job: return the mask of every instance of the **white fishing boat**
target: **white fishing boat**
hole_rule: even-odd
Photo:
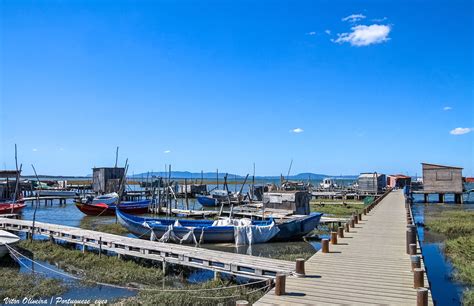
[[[17,243],[20,239],[19,237],[13,234],[3,230],[0,230],[0,258],[1,258],[10,252],[7,246],[12,246]]]
[[[117,204],[118,200],[119,200],[119,196],[116,192],[112,192],[107,194],[101,195],[95,197],[89,196],[82,199],[81,198],[81,203],[86,204],[105,204],[110,205]]]

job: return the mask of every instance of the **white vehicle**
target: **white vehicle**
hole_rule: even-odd
[[[328,189],[337,188],[337,185],[332,178],[326,178],[320,183],[320,187],[324,189]]]

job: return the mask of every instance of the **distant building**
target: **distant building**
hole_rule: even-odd
[[[423,191],[426,193],[431,193],[444,194],[448,193],[459,194],[463,192],[462,171],[463,168],[433,164],[426,163],[422,163],[423,177]]]
[[[20,176],[21,172],[14,170],[0,170],[0,201],[5,201],[12,200],[15,196],[16,178]],[[17,199],[20,195],[20,187],[18,191],[17,189]]]
[[[93,181],[92,183],[94,192],[103,193],[119,192],[120,184],[121,181],[124,176],[125,172],[125,168],[115,167],[102,167],[100,168],[93,168]],[[124,187],[122,185],[122,190]]]
[[[265,206],[265,208],[284,209],[293,211],[294,214],[303,215],[310,215],[310,207],[311,193],[304,191],[276,191],[274,192],[267,192],[263,194],[263,203]]]
[[[358,191],[364,193],[369,193],[373,194],[382,193],[387,183],[385,174],[380,174],[376,172],[372,173],[361,173],[358,178]]]
[[[404,175],[400,174],[396,174],[394,175],[388,175],[387,178],[387,186],[393,188],[403,188],[406,186],[410,186],[411,182],[411,177],[409,176]]]

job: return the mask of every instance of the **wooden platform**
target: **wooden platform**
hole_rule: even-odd
[[[56,240],[81,245],[85,248],[89,247],[115,253],[119,255],[124,255],[149,259],[158,261],[227,273],[254,279],[270,279],[275,277],[276,273],[284,273],[288,275],[294,273],[296,263],[280,260],[211,250],[190,246],[152,241],[127,237],[60,225],[39,222],[35,222],[35,234],[51,237]],[[24,232],[31,232],[32,221],[9,219],[0,217],[0,229]]]
[[[286,295],[276,296],[273,289],[258,301],[256,305],[292,304],[297,305],[305,304],[322,305],[326,304],[367,305],[374,304],[407,305],[416,305],[416,298],[417,292],[413,287],[413,274],[411,270],[410,256],[406,254],[406,214],[404,197],[402,191],[395,191],[387,195],[376,208],[363,218],[350,233],[344,233],[346,238],[339,238],[337,246],[330,244],[330,253],[318,252],[305,262],[306,277],[299,278],[293,277],[286,277]],[[433,305],[431,293],[429,293],[429,304]],[[429,285],[425,274],[425,286]]]

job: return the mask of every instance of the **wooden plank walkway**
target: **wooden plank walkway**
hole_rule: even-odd
[[[83,246],[113,252],[117,254],[143,258],[169,263],[199,268],[242,276],[254,279],[273,279],[278,272],[290,275],[295,272],[295,263],[289,261],[217,251],[208,249],[169,243],[165,243],[121,236],[78,228],[54,224],[35,222],[35,235],[41,235],[54,238],[55,240],[72,243]],[[0,217],[0,229],[23,232],[31,232],[32,221],[19,220]]]
[[[276,296],[273,289],[258,301],[255,305],[296,304],[322,305],[326,304],[365,305],[375,304],[404,305],[416,305],[417,290],[413,288],[413,275],[411,268],[410,256],[406,254],[406,215],[404,194],[400,191],[392,191],[367,215],[348,233],[344,232],[344,238],[338,238],[338,245],[330,245],[330,253],[318,252],[305,262],[306,278],[286,277],[286,295]],[[428,304],[433,305],[430,291]],[[429,285],[425,274],[425,286]]]

